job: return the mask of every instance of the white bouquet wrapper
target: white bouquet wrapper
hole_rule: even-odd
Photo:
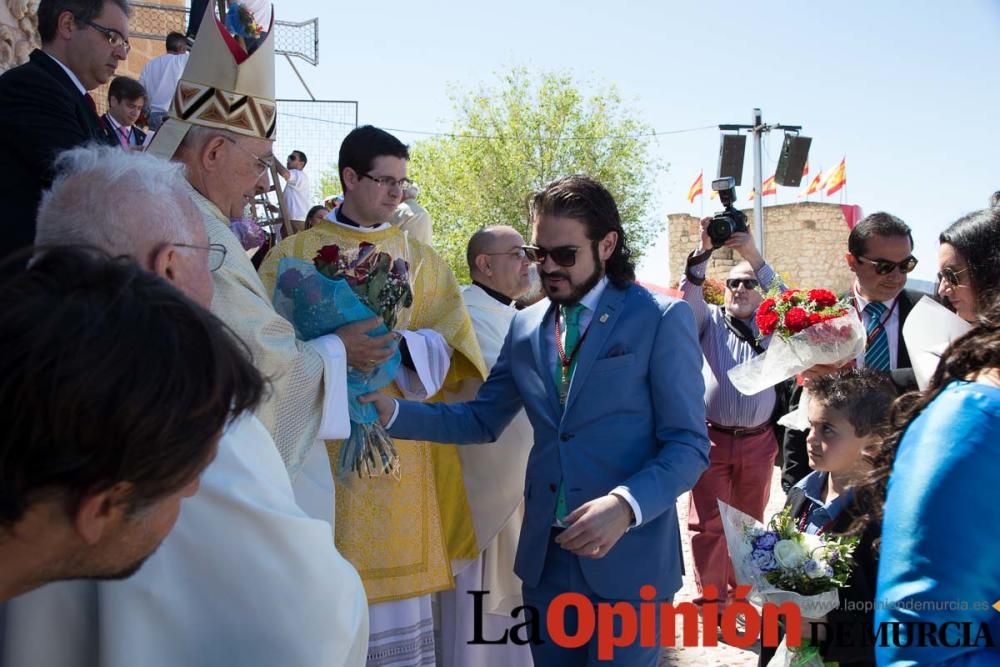
[[[815,618],[823,616],[839,606],[839,592],[835,589],[816,595],[805,595],[781,589],[768,582],[763,572],[754,565],[752,555],[753,547],[747,530],[755,528],[765,532],[766,527],[754,518],[718,500],[721,517],[727,544],[737,583],[744,585],[751,585],[752,589],[748,599],[757,606],[768,602],[780,605],[785,602],[792,602],[798,605],[804,616]]]
[[[729,370],[728,375],[731,382],[742,394],[749,396],[754,395],[818,364],[838,364],[853,359],[864,351],[866,342],[866,332],[859,318],[852,312],[841,317],[816,324],[786,339],[774,334],[765,353]]]

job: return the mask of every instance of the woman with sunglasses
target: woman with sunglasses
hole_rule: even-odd
[[[1000,288],[1000,208],[988,208],[965,215],[940,234],[938,260],[939,269],[937,293],[963,320],[975,322],[987,293]]]
[[[875,509],[855,526],[858,531],[881,524],[881,535],[874,629],[890,639],[875,645],[877,664],[1000,665],[1000,614],[992,607],[1000,596],[1000,539],[995,528],[1000,524],[1000,507],[992,492],[1000,475],[1000,457],[996,456],[1000,433],[1000,302],[995,291],[987,301],[979,297],[979,325],[957,340],[945,352],[926,392],[908,394],[897,401],[892,413],[893,431],[874,455],[872,472],[864,485],[855,488],[860,503]]]

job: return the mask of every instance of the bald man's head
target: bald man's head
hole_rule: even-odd
[[[467,260],[471,276],[473,280],[501,293],[513,300],[525,294],[530,287],[530,264],[521,249],[525,242],[522,236],[512,227],[499,225],[486,227],[478,231],[470,238],[467,248]]]

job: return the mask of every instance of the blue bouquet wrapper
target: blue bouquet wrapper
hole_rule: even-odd
[[[335,332],[344,325],[374,317],[375,313],[355,292],[344,278],[332,279],[320,273],[311,262],[293,258],[282,258],[279,263],[273,300],[276,311],[291,322],[300,340],[309,340]],[[337,465],[338,476],[346,476],[353,472],[362,477],[392,474],[399,477],[399,462],[391,439],[380,422],[375,405],[359,403],[358,397],[385,387],[393,381],[401,361],[401,355],[397,347],[390,359],[366,373],[348,366],[347,381],[351,434],[343,443]],[[368,336],[379,336],[390,332],[384,323],[380,323]]]

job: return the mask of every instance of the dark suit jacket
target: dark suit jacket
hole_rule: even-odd
[[[109,118],[109,114],[105,113],[101,118],[102,125],[104,126],[106,132],[116,144],[120,145],[120,141],[117,130]],[[135,146],[141,147],[145,141],[146,136],[146,132],[136,126],[132,126],[131,131]]]
[[[824,660],[854,667],[875,666],[874,647],[861,634],[872,630],[874,623],[874,611],[871,604],[875,600],[878,560],[873,548],[873,543],[880,533],[879,526],[869,526],[862,535],[854,553],[855,562],[847,587],[839,589],[840,606],[827,615],[827,643],[820,647]],[[829,533],[845,533],[862,511],[852,502],[834,520]],[[785,503],[791,510],[792,516],[800,516],[809,501],[801,489],[792,488]],[[761,648],[760,664],[765,666],[774,654],[774,648]],[[867,611],[861,603],[868,604]],[[838,638],[837,626],[841,627]]]
[[[38,49],[31,53],[29,61],[0,75],[0,175],[0,202],[5,210],[0,222],[0,258],[33,243],[37,208],[43,191],[51,185],[53,160],[59,152],[94,140],[104,143],[113,143],[103,125],[69,77],[56,61]]]
[[[897,368],[891,372],[892,380],[900,394],[917,389],[916,381],[902,332],[902,326],[914,306],[925,294],[915,290],[904,289],[900,294],[898,303],[900,322],[897,341],[898,347]],[[806,449],[806,431],[787,430],[782,441],[782,488],[787,493],[791,487],[811,471],[808,464]],[[789,409],[794,410],[798,405],[801,395],[801,387],[796,387],[792,393]]]

